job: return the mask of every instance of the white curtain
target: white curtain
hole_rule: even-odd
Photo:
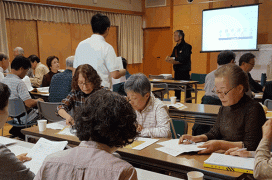
[[[33,4],[17,2],[13,2],[5,1],[4,3],[0,0],[1,4],[0,5],[0,20],[1,29],[0,40],[2,40],[2,34],[5,34],[6,38],[6,27],[2,27],[2,18],[5,26],[5,18],[10,19],[30,20],[34,20],[49,21],[59,23],[68,23],[89,24],[93,15],[97,14],[97,11],[89,10],[78,9],[65,7],[60,7],[45,5]],[[118,26],[118,48],[121,56],[127,59],[129,64],[136,63],[142,63],[143,49],[143,39],[142,20],[141,16],[112,13],[106,12],[101,12],[109,17],[112,26]],[[7,49],[7,38],[3,42]],[[2,48],[0,44],[0,51]],[[1,10],[4,9],[4,11]],[[5,31],[2,30],[5,29]]]
[[[2,52],[8,55],[9,51],[8,53],[8,43],[6,29],[6,22],[5,17],[6,19],[5,15],[4,4],[2,0],[0,0],[0,52]]]

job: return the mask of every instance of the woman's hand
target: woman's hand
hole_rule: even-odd
[[[72,116],[68,116],[70,117],[66,118],[66,125],[74,125],[74,118],[73,120]]]
[[[202,145],[197,147],[200,148],[206,148],[206,149],[199,151],[198,154],[209,154],[216,151],[221,149],[221,141],[219,140],[211,140],[206,142]]]
[[[143,128],[142,125],[138,124],[137,131],[137,132],[141,132]]]
[[[33,158],[25,156],[28,154],[26,153],[22,153],[24,154],[21,154],[17,156],[16,157],[22,162],[23,162],[29,161]]]
[[[228,155],[236,156],[245,157],[251,157],[251,155],[250,151],[248,151],[244,149],[237,147],[233,148],[232,148],[226,151],[225,154]]]
[[[183,135],[182,135],[179,140],[178,144],[183,144],[181,143],[187,144],[191,144],[193,142],[204,142],[208,140],[206,139],[208,139],[206,135],[202,135],[194,136],[187,134]]]

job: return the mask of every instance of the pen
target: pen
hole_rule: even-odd
[[[247,148],[242,148],[240,149],[236,150],[239,151],[247,150]]]

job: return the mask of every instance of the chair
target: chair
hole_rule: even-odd
[[[194,81],[198,81],[199,83],[197,84],[204,84],[205,83],[205,79],[207,74],[203,74],[191,73],[191,80]],[[197,89],[200,90],[204,90],[202,89]]]
[[[264,105],[269,109],[267,110],[272,110],[272,100],[268,99],[267,98],[264,102]]]
[[[56,110],[59,105],[64,104],[60,102],[54,102],[56,103],[50,102],[44,102],[38,101],[37,105],[38,107],[40,118],[44,118],[48,120],[49,121],[54,122],[63,120],[63,118],[57,115],[56,114]]]
[[[25,107],[24,102],[19,98],[15,98],[17,99],[11,99],[10,98],[8,107],[9,115],[12,119],[13,117],[13,120],[8,121],[7,123],[13,126],[18,127],[26,127],[30,126],[35,125],[38,123],[36,122],[28,122],[28,114]],[[14,118],[18,118],[17,119],[19,123],[19,124],[15,122]],[[23,118],[25,122],[23,125],[22,120]]]
[[[177,139],[178,138],[184,134],[187,134],[188,129],[188,125],[186,121],[182,120],[175,119],[171,119],[170,123],[172,136],[173,139]]]
[[[167,83],[153,83],[153,88],[163,88],[164,90],[157,92],[153,92],[154,95],[162,100],[164,100],[164,95],[167,94],[167,100],[169,100],[169,91]]]

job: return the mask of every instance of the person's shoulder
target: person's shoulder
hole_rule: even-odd
[[[192,47],[189,43],[185,42],[184,45],[185,46],[192,48]]]
[[[71,157],[69,158],[73,157],[75,149],[73,148],[71,149],[69,149],[61,151],[56,152],[47,156],[44,161],[45,163],[48,162],[52,163],[57,162],[55,163],[64,162],[66,160],[70,159],[68,158]]]

